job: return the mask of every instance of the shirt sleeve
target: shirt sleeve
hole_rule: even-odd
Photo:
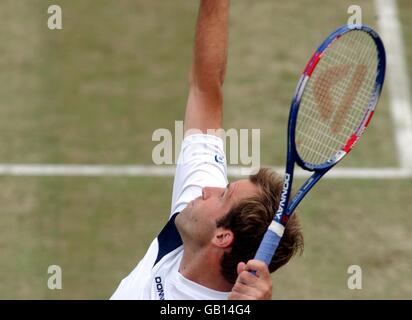
[[[204,134],[196,134],[187,136],[183,141],[179,156],[174,179],[172,201],[171,210],[171,214],[182,211],[187,205],[191,201],[202,194],[202,188],[207,186],[212,187],[226,187],[228,182],[227,175],[227,166],[224,151],[223,140],[217,136]]]

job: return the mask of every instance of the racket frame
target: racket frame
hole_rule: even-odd
[[[269,265],[283,234],[284,229],[290,217],[300,202],[310,190],[326,173],[346,156],[351,150],[369,124],[372,117],[381,93],[385,76],[386,60],[386,56],[384,46],[378,34],[371,27],[364,25],[358,25],[352,26],[344,25],[336,30],[328,36],[311,57],[304,70],[297,85],[292,101],[289,115],[288,126],[287,158],[285,171],[285,175],[279,207],[266,233],[256,254],[255,258],[264,262]],[[345,34],[354,30],[359,30],[368,33],[374,41],[378,53],[377,74],[374,89],[366,111],[364,117],[358,127],[339,152],[336,153],[332,158],[321,164],[314,164],[308,163],[302,160],[297,151],[295,140],[295,132],[298,112],[301,100],[307,84],[316,66],[322,58],[323,53],[336,41]],[[294,174],[295,162],[303,169],[314,173],[305,182],[290,201],[289,199],[291,192]]]
[[[288,139],[287,162],[293,164],[286,167],[286,173],[290,173],[290,167],[294,166],[295,162],[302,168],[308,171],[314,171],[314,175],[305,182],[291,201],[286,211],[286,215],[290,216],[293,211],[305,195],[322,176],[345,157],[351,150],[369,124],[374,113],[379,98],[381,93],[385,76],[386,60],[386,56],[384,46],[378,34],[371,28],[365,25],[358,25],[352,26],[344,25],[331,34],[318,48],[309,61],[298,83],[291,106],[288,124]],[[338,39],[345,34],[354,30],[359,30],[368,33],[374,41],[377,50],[378,58],[375,86],[365,115],[358,127],[339,152],[336,153],[332,158],[321,164],[316,165],[308,163],[302,160],[297,151],[295,140],[295,132],[298,112],[302,96],[309,80],[316,66],[321,59],[324,52]]]

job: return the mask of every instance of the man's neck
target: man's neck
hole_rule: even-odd
[[[183,256],[179,268],[179,272],[187,279],[210,289],[223,292],[230,292],[234,284],[229,283],[223,276],[220,271],[220,265],[221,255],[212,249],[208,248],[192,251],[184,246]]]

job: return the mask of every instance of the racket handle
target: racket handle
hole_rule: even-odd
[[[281,238],[281,237],[272,231],[271,230],[267,230],[259,247],[257,251],[254,259],[256,259],[265,262],[268,267],[276,250],[280,242]]]

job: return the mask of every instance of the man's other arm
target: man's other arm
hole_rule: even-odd
[[[189,95],[186,108],[185,121],[185,133],[191,129],[196,129],[206,133],[208,129],[220,129],[222,125],[223,97],[222,88],[226,72],[228,39],[228,30],[229,8],[230,0],[201,0],[196,29],[192,66],[189,78]]]

